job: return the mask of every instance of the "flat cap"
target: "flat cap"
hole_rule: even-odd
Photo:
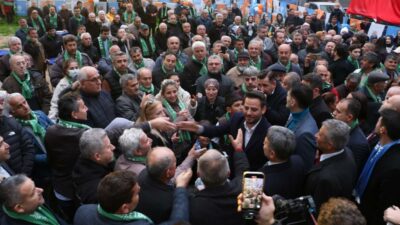
[[[375,83],[389,80],[390,78],[389,76],[380,71],[375,71],[371,72],[368,76],[368,84],[375,84]]]

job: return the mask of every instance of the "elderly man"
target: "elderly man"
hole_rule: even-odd
[[[178,37],[174,36],[170,36],[167,41],[167,51],[169,51],[175,54],[176,54],[177,58],[176,63],[176,71],[178,72],[182,72],[184,67],[188,62],[189,61],[189,57],[184,53],[180,51],[180,41]],[[157,70],[161,68],[163,59],[162,56],[159,56],[156,60],[154,70]]]
[[[358,118],[359,114],[361,110],[361,104],[357,99],[344,98],[336,105],[336,109],[333,113],[334,118],[338,120],[342,121],[349,125],[351,129],[350,134],[349,140],[347,146],[353,153],[354,158],[357,166],[357,175],[360,174],[370,154],[370,150],[367,139],[364,134],[359,125]]]
[[[257,76],[258,76],[260,72],[257,68],[253,66],[250,66],[245,69],[244,70],[242,75],[243,77],[243,82],[239,87],[239,89],[235,92],[238,94],[242,97],[244,97],[245,96],[247,92],[257,90],[258,86],[258,80]]]
[[[271,59],[267,54],[263,54],[262,51],[262,43],[261,41],[251,40],[248,46],[248,50],[250,58],[250,65],[254,66],[260,71],[267,68],[271,63]]]
[[[269,67],[269,68],[274,66],[275,64],[279,64],[285,67],[286,68],[286,72],[295,72],[300,75],[302,75],[301,70],[299,66],[291,63],[290,58],[291,53],[291,49],[290,45],[286,44],[283,44],[278,47],[277,51],[278,58],[278,62],[277,62]]]
[[[265,71],[264,69],[258,77],[258,81],[259,89],[268,97],[266,102],[267,106],[267,110],[264,116],[266,117],[269,122],[273,125],[277,125],[284,126],[286,123],[290,113],[289,109],[286,106],[287,91],[283,88],[278,80],[274,78],[272,72]]]
[[[347,124],[338,120],[330,119],[323,122],[323,124],[316,136],[317,146],[321,152],[319,165],[313,166],[307,175],[305,186],[305,193],[312,195],[318,210],[323,203],[329,200],[330,197],[340,197],[351,198],[353,189],[357,178],[357,168],[352,153],[346,146],[349,138],[350,128]]]
[[[87,32],[90,33],[90,34],[93,39],[98,39],[96,38],[100,35],[100,31],[102,24],[101,26],[100,22],[96,21],[96,14],[94,13],[89,13],[88,21],[87,21],[85,25],[86,27]]]
[[[148,216],[137,211],[134,211],[141,200],[140,195],[143,190],[137,181],[136,175],[130,171],[118,171],[110,174],[103,178],[99,184],[97,191],[99,205],[92,204],[84,205],[79,208],[75,216],[74,223],[76,225],[84,225],[88,224],[99,225],[106,225],[115,223],[128,225],[137,223],[149,225],[154,225],[153,221]],[[187,171],[177,178],[176,186],[172,200],[172,207],[166,222],[166,224],[173,224],[188,220],[189,210],[187,192],[185,188],[190,180],[192,173],[191,171]],[[126,198],[121,198],[121,196],[126,196]]]
[[[268,130],[267,136],[265,137],[263,146],[264,154],[269,160],[260,170],[264,173],[267,178],[264,184],[264,193],[270,196],[277,194],[288,199],[299,197],[302,193],[306,172],[303,161],[299,155],[293,155],[296,145],[295,134],[287,128],[279,126],[271,126]],[[291,179],[287,179],[284,177],[291,177]]]
[[[5,79],[2,88],[9,93],[13,93],[17,92],[22,94],[28,102],[29,106],[34,110],[41,110],[46,113],[48,113],[50,106],[51,95],[48,84],[41,74],[36,72],[30,71],[27,70],[26,62],[24,56],[20,55],[13,55],[10,59],[11,72],[10,76]]]
[[[221,73],[221,69],[223,65],[220,57],[216,55],[213,55],[209,57],[207,62],[208,74],[204,76],[199,77],[196,81],[195,83],[196,87],[196,92],[205,95],[204,84],[205,81],[211,78],[215,79],[219,82],[219,86],[218,95],[223,97],[227,96],[233,92],[235,84],[234,83],[231,79]]]
[[[62,19],[60,15],[57,14],[56,7],[54,6],[50,6],[49,8],[48,6],[49,13],[44,15],[44,21],[46,25],[47,26],[51,25],[57,30],[65,30],[65,24]]]
[[[14,117],[25,129],[29,132],[31,140],[34,145],[36,151],[35,153],[34,166],[35,170],[34,171],[33,178],[40,187],[44,187],[45,178],[46,178],[50,175],[47,160],[47,156],[45,147],[44,142],[46,131],[49,126],[53,125],[53,122],[41,111],[32,111],[29,106],[25,98],[19,93],[13,93],[8,95],[5,102],[6,108],[9,112],[8,113]]]
[[[80,72],[77,78],[80,84],[80,91],[83,100],[85,104],[89,109],[88,118],[84,123],[92,127],[105,128],[110,122],[116,118],[114,106],[114,102],[109,94],[101,89],[101,81],[100,76],[96,68],[89,66],[81,68]]]
[[[3,213],[1,220],[1,224],[51,224],[65,225],[68,224],[56,216],[44,203],[45,201],[42,195],[43,189],[36,187],[33,181],[25,175],[18,175],[12,176],[0,183],[0,191],[3,202]]]
[[[293,86],[297,85],[302,82],[301,81],[300,75],[294,72],[290,72],[286,74],[285,74],[280,82],[281,82],[283,88],[288,92]]]
[[[9,76],[10,72],[11,72],[10,63],[10,59],[12,55],[16,54],[20,54],[22,50],[22,46],[20,38],[19,38],[15,36],[9,38],[8,43],[9,50],[9,54],[3,55],[0,59],[0,81],[3,82],[6,77]]]
[[[294,86],[289,90],[287,94],[286,105],[290,112],[289,118],[285,126],[294,132],[296,137],[296,146],[295,153],[301,156],[304,162],[306,170],[308,169],[313,165],[315,157],[316,149],[315,135],[318,130],[316,123],[310,112],[309,108],[312,102],[312,97],[313,93],[311,88],[303,84],[299,84]]]
[[[341,99],[346,98],[348,94],[354,91],[357,91],[361,80],[358,74],[352,73],[348,75],[344,83],[337,86],[335,88],[338,94],[339,99]]]
[[[173,196],[176,191],[175,187],[171,185],[171,181],[176,175],[176,184],[178,184],[180,173],[184,176],[186,170],[190,168],[193,162],[193,157],[191,158],[191,162],[187,164],[183,162],[178,170],[176,166],[176,159],[173,151],[166,147],[156,147],[147,154],[146,167],[140,174],[138,178],[138,182],[142,189],[139,195],[141,200],[136,209],[148,216],[157,224],[168,219],[173,208]],[[154,199],[158,199],[158,201],[154,201]]]
[[[18,20],[19,28],[15,33],[15,36],[19,38],[21,41],[23,45],[26,41],[27,36],[27,32],[29,27],[25,18],[21,18]]]
[[[194,85],[197,79],[202,76],[207,74],[208,73],[207,66],[207,57],[206,59],[207,54],[206,45],[203,43],[205,42],[197,41],[192,44],[193,55],[192,57],[187,64],[185,64],[182,74],[180,77],[181,83],[182,88],[192,94],[195,94],[195,89]]]
[[[128,67],[128,57],[125,52],[120,51],[118,52],[117,52],[111,56],[112,62],[112,67],[113,69],[105,75],[103,80],[102,83],[102,89],[107,92],[110,93],[114,101],[122,94],[122,88],[120,85],[120,79],[124,74],[133,73]]]
[[[195,193],[190,200],[190,221],[192,225],[213,224],[223,224],[227,225],[240,224],[244,224],[244,220],[241,213],[237,212],[237,195],[242,191],[241,188],[242,175],[246,167],[244,151],[234,152],[235,168],[235,178],[229,182],[228,179],[231,171],[230,170],[228,161],[226,157],[218,151],[214,149],[210,149],[199,158],[198,163],[197,170],[199,177],[206,188]]]
[[[126,170],[134,172],[136,174],[141,174],[142,170],[146,168],[146,164],[147,154],[151,149],[152,139],[147,136],[141,129],[133,128],[127,130],[120,136],[119,141],[119,147],[122,153],[117,160],[115,166],[115,171],[122,170]]]
[[[151,70],[147,68],[142,68],[137,71],[137,78],[139,82],[139,90],[144,93],[146,94],[150,94],[154,96],[159,92],[159,88],[158,88],[154,85],[152,81],[153,79]]]
[[[80,43],[78,47],[79,51],[83,52],[81,53],[86,53],[92,60],[95,64],[96,63],[99,61],[100,57],[98,53],[98,49],[93,45],[91,34],[87,32],[83,33],[82,33],[80,37]]]
[[[139,116],[140,109],[140,105],[142,100],[142,94],[139,90],[139,83],[136,75],[131,74],[127,74],[122,76],[120,80],[120,84],[122,88],[122,94],[116,101],[116,112],[117,116],[128,119],[128,120],[135,121]]]
[[[113,69],[112,66],[112,61],[111,57],[107,58],[100,58],[97,64],[98,64],[97,68],[99,72],[102,76],[104,76]],[[115,44],[116,45],[112,45],[109,50],[110,55],[112,55],[122,50],[120,48],[119,46]]]
[[[83,132],[79,142],[80,156],[76,162],[72,174],[73,183],[76,187],[76,193],[83,204],[93,203],[97,203],[97,196],[95,191],[101,179],[109,173],[113,171],[114,165],[112,162],[114,161],[114,154],[113,152],[115,148],[111,143],[105,130],[97,128],[93,128]]]
[[[63,42],[64,52],[56,58],[55,63],[52,67],[51,71],[50,72],[50,77],[51,83],[53,87],[56,87],[59,81],[64,77],[63,68],[63,64],[71,57],[77,60],[78,63],[80,68],[84,66],[92,66],[93,64],[92,60],[91,59],[88,55],[77,50],[77,39],[75,36],[71,35],[67,35],[63,37]]]
[[[166,51],[162,56],[162,60],[163,59],[161,68],[152,70],[153,83],[155,87],[159,89],[163,80],[167,78],[168,73],[174,72],[177,71],[178,60],[176,54],[170,51]]]
[[[153,60],[149,58],[144,58],[142,54],[142,50],[138,47],[132,47],[129,51],[129,52],[131,59],[129,64],[128,67],[131,70],[135,73],[141,68],[147,68],[151,70],[154,68],[155,64],[154,60]]]
[[[228,35],[228,29],[223,22],[223,15],[219,13],[215,15],[215,22],[212,23],[209,30],[208,35],[210,38],[210,42],[212,45],[215,41],[220,40],[220,38],[224,35]]]
[[[36,30],[37,30],[38,33],[40,37],[45,33],[46,29],[46,27],[43,18],[40,16],[38,11],[36,10],[32,10],[30,17],[28,19],[28,25]]]
[[[242,76],[245,69],[249,67],[250,57],[248,52],[247,52],[244,51],[237,54],[237,62],[236,66],[230,69],[226,74],[226,76],[233,80],[235,84],[236,87],[240,87],[243,83],[244,81]]]

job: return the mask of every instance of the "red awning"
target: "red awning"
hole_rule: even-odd
[[[400,0],[351,0],[347,13],[351,14],[360,15],[370,18],[377,19],[377,20],[393,24],[400,25]]]

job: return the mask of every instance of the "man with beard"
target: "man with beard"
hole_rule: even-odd
[[[179,129],[194,132],[202,136],[211,137],[219,137],[228,134],[234,137],[242,137],[242,143],[238,144],[237,148],[233,151],[243,151],[246,153],[250,166],[249,170],[257,170],[265,164],[267,160],[263,153],[263,142],[267,133],[270,124],[263,115],[266,111],[265,98],[261,92],[252,92],[248,92],[244,100],[244,109],[243,113],[236,113],[225,123],[220,124],[216,126],[205,126],[199,125],[194,121],[190,121],[178,122],[177,126]],[[209,62],[213,61],[210,56]]]
[[[239,87],[244,81],[244,80],[242,75],[244,70],[249,67],[249,63],[250,59],[249,54],[248,52],[242,52],[237,55],[237,59],[238,61],[237,65],[229,70],[226,75],[232,80],[234,81],[236,87]]]
[[[295,72],[299,75],[302,75],[301,70],[299,66],[291,63],[290,59],[291,51],[290,45],[286,44],[283,44],[278,47],[278,61],[274,64],[273,64],[267,68],[269,69],[274,67],[277,65],[279,65],[285,67],[286,71],[286,73],[291,72]]]
[[[45,15],[45,22],[46,26],[52,25],[56,30],[65,30],[65,25],[62,20],[61,16],[57,14],[55,6],[50,6],[49,9],[49,14],[47,15]]]
[[[143,57],[141,50],[139,47],[132,47],[129,52],[131,59],[131,63],[127,67],[135,73],[139,70],[139,69],[144,67],[150,69],[151,71],[154,67],[155,63],[152,59],[146,58]]]
[[[205,95],[204,85],[205,81],[211,78],[215,79],[219,82],[219,86],[218,95],[224,97],[229,95],[233,92],[235,84],[234,83],[231,79],[221,73],[222,63],[222,62],[221,58],[217,55],[213,55],[208,58],[207,64],[208,74],[202,76],[197,79],[195,83],[196,85],[196,90],[197,94]]]
[[[120,51],[111,56],[113,69],[104,76],[104,79],[102,83],[102,89],[110,93],[112,98],[115,100],[122,94],[122,88],[120,85],[120,78],[125,74],[130,73],[134,73],[128,67],[128,58],[127,56],[124,52]]]
[[[257,68],[253,66],[248,66],[250,67],[245,68],[242,74],[243,82],[239,87],[238,85],[238,90],[235,92],[243,98],[246,94],[248,92],[257,90],[258,84],[258,80],[257,76],[258,76],[260,72]]]
[[[306,40],[306,48],[301,50],[298,52],[299,60],[300,65],[304,65],[306,60],[307,55],[312,54],[318,54],[321,52],[320,45],[318,38],[315,34],[309,34]],[[311,67],[313,67],[312,64]]]
[[[131,121],[135,121],[139,116],[140,109],[140,105],[142,100],[142,94],[139,90],[139,83],[136,75],[130,74],[126,74],[121,77],[120,82],[122,89],[122,94],[116,101],[116,112],[117,116],[127,119]]]

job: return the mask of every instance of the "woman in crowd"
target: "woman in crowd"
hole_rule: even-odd
[[[51,105],[49,113],[49,118],[54,121],[56,121],[58,117],[58,104],[59,94],[68,87],[72,86],[71,85],[75,86],[79,84],[78,82],[75,82],[78,74],[79,72],[79,67],[78,62],[73,58],[71,58],[64,62],[63,67],[63,73],[64,77],[59,82],[54,90],[53,95],[51,101]]]
[[[205,120],[206,120],[214,124],[216,123],[218,118],[224,115],[225,111],[225,109],[224,111],[225,101],[223,97],[219,96],[218,95],[219,84],[217,80],[212,78],[207,80],[206,80],[204,84],[205,92],[205,96],[203,96],[199,99],[198,108],[195,117],[196,121]]]

